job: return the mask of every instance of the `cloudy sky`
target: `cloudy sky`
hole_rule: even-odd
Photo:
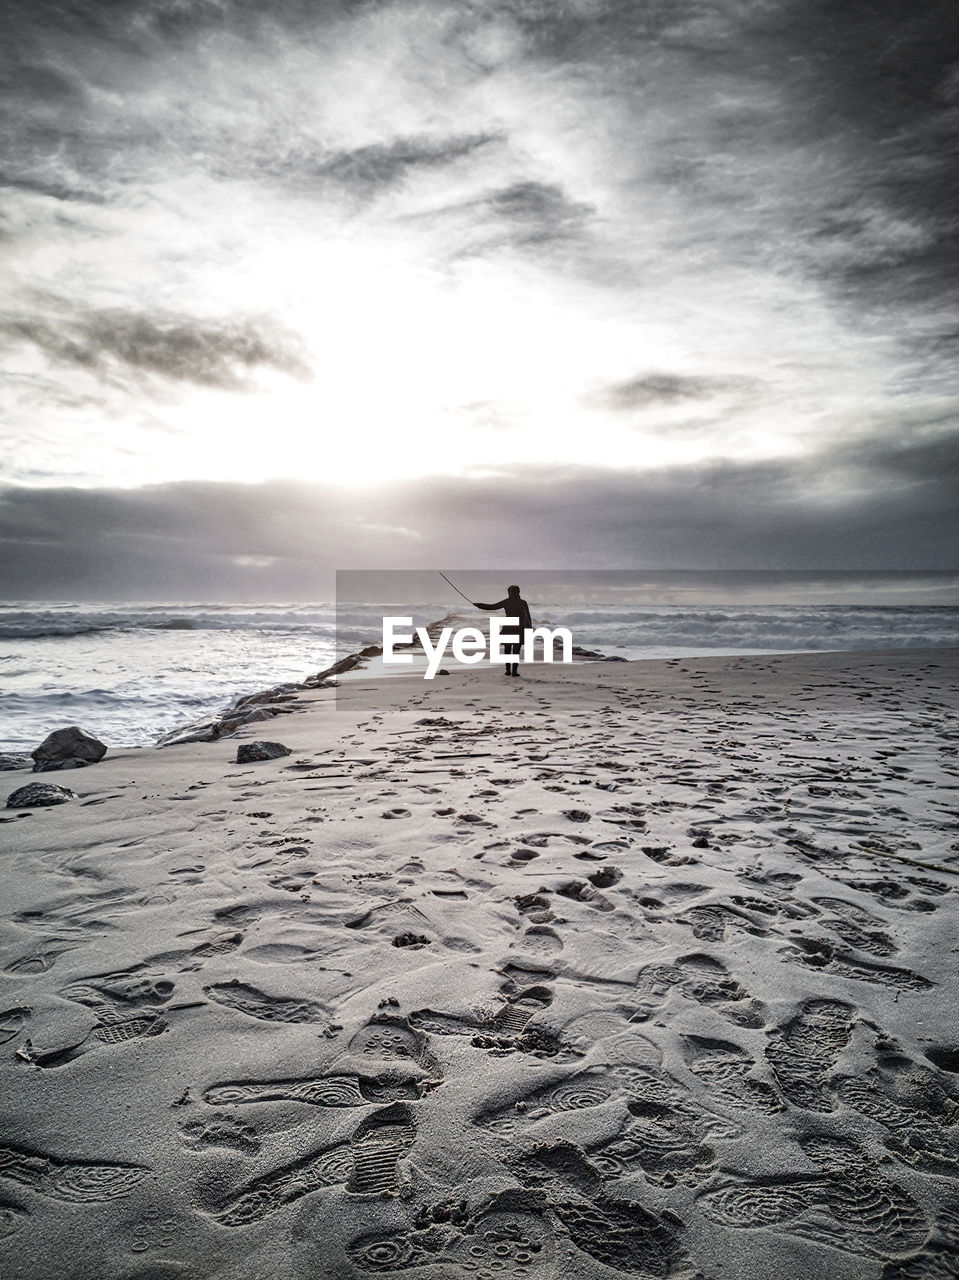
[[[7,596],[80,594],[309,596],[330,567],[517,564],[613,567],[952,568],[959,564],[957,382],[959,218],[959,8],[949,0],[380,0],[4,0],[1,285],[4,423],[0,451],[0,590]]]

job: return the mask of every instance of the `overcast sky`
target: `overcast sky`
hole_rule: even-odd
[[[5,113],[1,153],[0,338],[5,346],[0,484],[0,593],[26,595],[310,596],[319,570],[354,565],[511,564],[613,567],[951,568],[959,564],[957,384],[959,217],[959,7],[951,0],[470,0],[418,3],[305,0],[8,0],[0,5]]]

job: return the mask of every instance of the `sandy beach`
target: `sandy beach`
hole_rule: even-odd
[[[921,1280],[959,1275],[959,1006],[956,890],[959,885],[959,650],[715,658],[528,668],[516,682],[479,668],[437,678],[361,679],[299,694],[292,712],[211,743],[111,751],[99,765],[41,777],[78,795],[56,808],[0,811],[3,882],[0,976],[0,1271],[4,1280],[226,1280],[334,1280],[409,1273],[411,1280],[638,1276],[658,1280]],[[238,766],[237,745],[260,738],[284,743],[291,755]],[[0,805],[34,774],[0,774]]]

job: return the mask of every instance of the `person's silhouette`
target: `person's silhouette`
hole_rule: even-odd
[[[508,618],[514,618],[518,620],[516,624],[503,626],[502,631],[505,651],[513,657],[506,663],[505,672],[507,676],[519,677],[517,657],[522,647],[524,630],[532,627],[531,615],[527,602],[521,597],[519,585],[510,585],[507,598],[495,603],[472,602],[476,608],[491,611],[503,608]]]

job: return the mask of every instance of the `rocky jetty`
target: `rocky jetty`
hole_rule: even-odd
[[[175,729],[164,735],[157,741],[157,746],[163,747],[196,742],[215,741],[229,736],[247,725],[269,721],[279,716],[291,714],[298,709],[295,705],[299,694],[305,688],[324,687],[324,682],[317,683],[306,682],[302,684],[285,683],[264,691],[242,697],[215,717]]]

